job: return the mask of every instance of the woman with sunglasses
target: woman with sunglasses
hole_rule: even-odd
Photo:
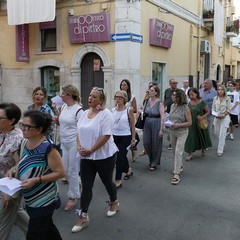
[[[214,116],[214,132],[215,134],[218,138],[218,145],[217,154],[218,156],[222,156],[223,154],[227,130],[229,126],[230,122],[230,118],[229,113],[231,110],[231,100],[227,95],[225,86],[221,85],[218,86],[217,96],[215,96],[213,100],[212,113]]]
[[[188,127],[192,125],[192,120],[190,111],[187,105],[187,100],[186,95],[184,91],[180,89],[175,89],[173,93],[172,98],[173,103],[171,106],[170,110],[169,119],[172,123],[170,135],[171,143],[173,149],[174,159],[174,165],[173,174],[174,174],[173,178],[171,182],[173,185],[177,185],[180,181],[180,175],[183,170],[183,161],[182,161],[184,149],[185,142],[187,138],[188,134]]]
[[[52,217],[54,210],[60,206],[60,202],[58,188],[57,180],[64,176],[64,168],[62,164],[61,157],[55,147],[45,136],[46,131],[52,123],[52,119],[50,115],[36,111],[29,111],[24,114],[23,120],[19,127],[23,130],[23,135],[27,140],[21,154],[19,163],[17,167],[20,181],[22,181],[22,194],[25,200],[26,208],[28,214],[30,218],[26,240],[42,240],[49,239],[60,240],[62,239],[58,230],[54,224]]]
[[[22,141],[23,137],[22,131],[16,126],[21,117],[21,111],[18,106],[12,103],[1,103],[0,106],[0,178],[3,178],[10,169],[15,166],[19,159],[18,153],[21,141]],[[27,214],[23,209],[20,203],[22,198],[20,195],[15,195],[11,197],[1,192],[0,193],[0,235],[1,240],[5,240],[9,239],[9,235],[14,224],[15,223],[22,229],[25,234],[27,233],[28,223],[29,218]]]
[[[115,182],[117,189],[122,187],[122,173],[125,172],[124,180],[128,180],[133,174],[132,168],[129,165],[127,155],[128,149],[128,145],[135,146],[135,124],[133,112],[131,108],[126,107],[126,103],[128,99],[125,91],[120,90],[116,92],[114,98],[116,105],[116,107],[112,109],[113,119],[113,129],[112,134],[113,132],[114,141],[117,146],[119,150],[117,154]]]
[[[81,210],[77,211],[79,216],[76,225],[72,228],[72,232],[78,232],[89,225],[88,209],[92,198],[92,189],[97,172],[109,195],[109,208],[107,212],[108,217],[114,216],[118,210],[119,206],[117,198],[117,189],[115,184],[113,181],[113,172],[116,161],[116,153],[118,150],[113,140],[112,131],[113,120],[112,119],[112,114],[109,110],[105,108],[106,101],[106,97],[102,88],[94,87],[91,91],[88,100],[89,109],[84,112],[78,122],[78,150],[81,156],[81,170],[82,192],[80,202],[80,206]]]
[[[46,103],[47,97],[47,92],[46,88],[42,87],[37,87],[33,90],[32,95],[33,104],[29,105],[27,109],[30,110],[37,110],[44,113],[48,113],[52,117],[54,117],[54,114],[52,110],[48,104]],[[49,128],[46,133],[47,138],[53,141],[54,141],[54,132],[53,134],[54,126],[54,121]]]

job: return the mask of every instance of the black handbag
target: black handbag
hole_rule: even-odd
[[[146,116],[145,118],[144,113],[143,113],[139,115],[137,120],[135,124],[135,127],[139,129],[143,129],[144,127],[145,120]]]
[[[137,120],[135,124],[135,127],[139,129],[143,129],[144,128],[145,118],[146,118],[145,113],[145,109],[148,102],[148,98],[145,102],[143,112],[140,114],[139,115]]]

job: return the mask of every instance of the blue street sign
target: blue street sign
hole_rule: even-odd
[[[113,42],[118,41],[130,41],[131,39],[131,33],[121,33],[119,34],[113,34],[111,35],[111,39]]]
[[[131,34],[131,41],[138,42],[142,43],[143,41],[143,36],[141,35],[135,34]]]

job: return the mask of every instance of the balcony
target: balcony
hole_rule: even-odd
[[[239,20],[235,20],[235,21],[230,22],[230,24],[226,26],[226,36],[229,38],[233,37],[237,37],[239,33]]]
[[[204,20],[208,19],[210,21],[211,18],[211,21],[213,21],[214,15],[214,10],[212,9],[204,9],[203,12],[203,18]]]

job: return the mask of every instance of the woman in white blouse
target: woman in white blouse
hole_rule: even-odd
[[[81,208],[78,212],[79,216],[77,223],[72,229],[72,232],[78,232],[89,225],[88,207],[89,207],[92,197],[92,189],[97,172],[109,195],[109,208],[107,212],[107,216],[111,217],[118,211],[119,205],[117,198],[117,189],[112,179],[113,177],[113,172],[116,161],[116,153],[118,150],[113,140],[112,133],[112,127],[113,123],[112,118],[112,114],[109,110],[105,108],[106,98],[103,89],[94,87],[90,93],[88,100],[89,109],[84,112],[78,122],[78,150],[81,156],[81,170],[82,192],[80,203]]]
[[[230,120],[229,112],[231,111],[231,101],[229,97],[227,95],[225,86],[221,85],[219,86],[218,87],[217,96],[214,97],[213,102],[212,109],[212,113],[214,116],[214,132],[218,137],[219,141],[218,142],[218,148],[217,152],[218,156],[222,156],[223,154],[227,130],[229,126]]]

